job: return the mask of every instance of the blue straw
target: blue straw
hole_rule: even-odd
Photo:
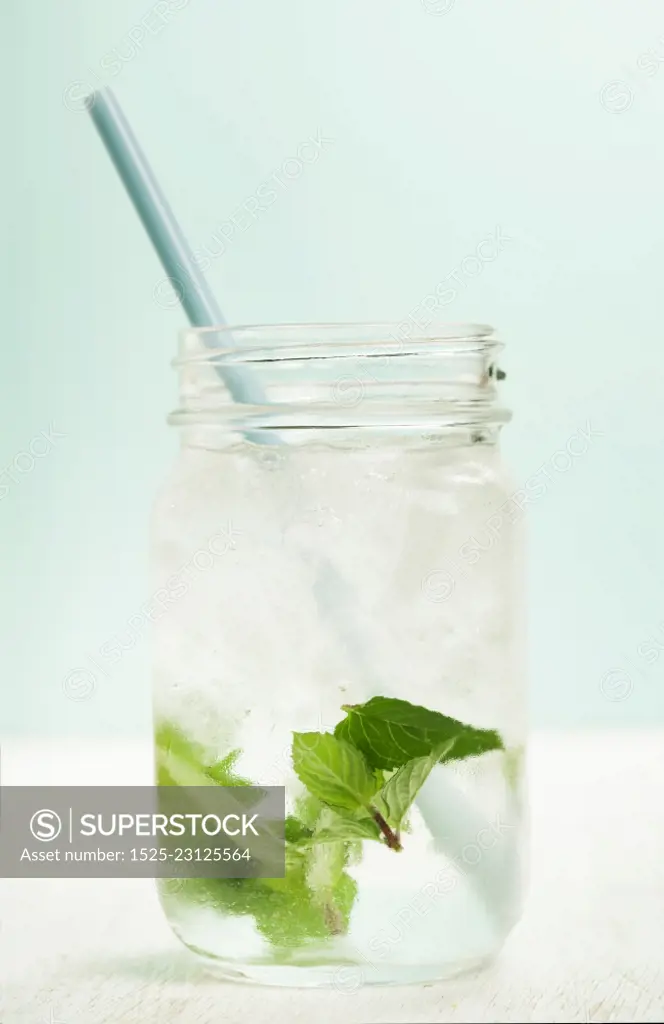
[[[86,107],[165,270],[188,318],[193,327],[224,327],[226,322],[205,278],[196,263],[191,249],[111,88],[104,88],[86,97]],[[266,399],[262,388],[253,375],[233,367],[216,367],[234,400],[246,404],[263,404]],[[218,347],[217,334],[202,332],[203,343],[210,348]],[[230,333],[227,341],[232,344]]]

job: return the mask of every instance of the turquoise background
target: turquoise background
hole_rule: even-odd
[[[664,15],[659,4],[642,0],[565,0],[553,5],[521,0],[279,0],[165,0],[153,5],[122,0],[2,0],[2,100],[6,147],[2,163],[4,352],[1,394],[0,465],[4,471],[50,424],[63,435],[30,471],[1,476],[3,733],[135,732],[149,719],[149,647],[139,636],[106,676],[89,661],[147,600],[146,539],[150,501],[175,452],[176,438],[163,421],[176,396],[170,362],[182,316],[157,286],[163,275],[79,101],[83,90],[102,83],[114,85],[196,248],[210,245],[220,226],[317,131],[333,140],[214,261],[207,275],[231,322],[402,319],[456,269],[463,286],[443,317],[496,324],[507,342],[508,395],[517,415],[503,440],[519,482],[534,476],[587,420],[601,434],[565,473],[552,470],[550,488],[531,508],[530,604],[532,705],[535,724],[549,726],[652,724],[664,720],[664,542],[661,530],[664,348],[661,339],[664,65]],[[499,225],[511,241],[473,278],[458,268]],[[67,698],[65,681],[81,668],[97,676],[87,700]]]

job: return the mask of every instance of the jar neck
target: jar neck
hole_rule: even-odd
[[[299,325],[287,326],[190,330],[181,335],[180,353],[174,364],[179,373],[180,405],[168,421],[182,428],[183,443],[207,447],[227,446],[244,440],[268,446],[318,444],[346,447],[390,443],[408,445],[494,443],[510,412],[498,404],[498,355],[502,347],[490,328],[470,325],[433,327],[416,336],[400,337],[398,325],[351,325],[331,326]]]
[[[500,425],[470,426],[457,426],[453,429],[447,428],[424,429],[399,427],[394,429],[345,427],[337,429],[324,428],[320,429],[296,428],[287,430],[254,431],[244,432],[229,429],[228,425],[202,424],[190,424],[180,429],[180,444],[183,449],[204,449],[208,451],[240,451],[248,447],[257,448],[263,461],[276,461],[287,447],[291,453],[296,449],[323,450],[334,449],[352,451],[371,448],[394,449],[401,451],[429,451],[434,447],[442,449],[476,446],[497,446],[500,438]]]

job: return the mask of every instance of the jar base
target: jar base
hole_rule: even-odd
[[[429,984],[447,981],[483,971],[496,959],[494,954],[448,964],[435,963],[420,965],[366,965],[352,964],[295,966],[291,965],[247,964],[215,958],[194,949],[194,954],[207,973],[221,981],[268,987],[303,988],[331,988],[344,993],[352,993],[365,986],[400,986]]]

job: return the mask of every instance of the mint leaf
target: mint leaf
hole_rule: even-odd
[[[234,770],[235,765],[241,754],[241,750],[237,749],[232,751],[224,758],[216,762],[206,769],[206,773],[213,781],[222,786],[251,786],[254,784],[249,780],[236,774]]]
[[[295,803],[295,815],[303,824],[313,832],[319,820],[322,811],[325,805],[316,797],[306,791],[302,795],[298,796]]]
[[[326,807],[322,812],[312,840],[317,843],[346,842],[362,839],[378,840],[380,836],[380,831],[375,821],[364,811],[357,812],[353,815],[341,813]]]
[[[157,785],[201,786],[256,787],[251,780],[236,774],[235,765],[242,753],[240,749],[233,750],[225,757],[208,766],[203,747],[187,738],[177,727],[167,722],[161,722],[156,729]]]
[[[350,734],[350,721],[348,717],[346,717],[337,724],[334,730],[335,737],[345,742],[353,744],[353,741]]]
[[[367,806],[376,788],[376,781],[363,756],[358,749],[329,733],[293,733],[292,759],[296,774],[313,795],[332,807],[353,811]]]
[[[296,849],[302,850],[319,844],[342,843],[353,843],[357,845],[357,840],[380,840],[380,830],[368,811],[362,809],[354,812],[335,810],[316,800],[318,812],[314,827],[309,827],[293,816],[287,817],[285,827],[286,840]]]
[[[206,905],[225,914],[252,917],[260,934],[275,947],[287,949],[306,946],[309,942],[329,939],[330,935],[347,932],[351,912],[357,893],[357,885],[345,870],[349,852],[343,843],[312,849],[286,848],[286,874],[284,878],[236,879],[185,879],[173,900],[185,899]]]
[[[254,917],[259,931],[274,947],[301,947],[313,940],[329,939],[331,934],[341,934],[347,931],[351,912],[357,893],[357,884],[344,870],[348,859],[348,850],[345,844],[338,843],[323,847],[287,849],[286,876],[282,879],[261,879],[255,896],[250,894],[248,911]],[[236,903],[235,912],[243,912]]]
[[[307,871],[307,881],[310,886],[314,903],[321,907],[330,935],[342,935],[348,930],[350,912],[357,892],[356,882],[344,871],[349,857],[346,843],[330,843],[314,847]]]
[[[274,947],[288,949],[306,946],[309,942],[329,939],[333,929],[335,933],[347,930],[351,911],[357,892],[357,884],[347,873],[343,872],[325,893],[325,900],[316,899],[307,883],[305,866],[289,870],[286,880],[252,879],[186,879],[174,899],[186,899],[209,907],[227,915],[252,917],[260,934]],[[269,883],[276,881],[284,884],[274,889]]]
[[[338,841],[318,845],[310,851],[305,870],[307,883],[315,900],[320,903],[327,902],[326,898],[338,883],[346,864],[346,853],[344,843]]]
[[[375,808],[393,829],[399,830],[402,826],[405,817],[420,789],[437,763],[446,752],[438,748],[428,756],[414,759],[399,768],[389,779],[379,793],[374,796],[372,803]],[[453,741],[448,741],[447,748],[451,747]]]
[[[204,753],[202,747],[186,738],[182,732],[170,723],[164,722],[157,726],[155,740],[156,745],[157,775],[157,785],[162,786],[171,786],[175,785],[192,787],[216,785],[216,783],[208,776],[204,766]]]
[[[166,720],[162,720],[156,723],[155,734],[155,742],[158,752],[171,753],[200,766],[203,762],[203,750],[202,746],[188,739],[177,726]]]
[[[322,828],[315,833],[302,833],[295,839],[290,841],[299,848],[310,848],[321,844],[355,842],[359,840],[380,840],[380,831],[377,825],[371,818],[367,817],[356,821],[352,819],[340,819],[332,825],[326,828]]]
[[[203,805],[196,799],[193,790],[203,787],[233,787],[239,791],[231,797],[237,811],[246,811],[256,804],[264,791],[249,780],[235,774],[234,767],[241,754],[239,749],[232,751],[225,757],[210,766],[206,765],[205,751],[201,745],[191,741],[175,726],[164,721],[156,729],[157,786],[169,786],[190,787],[191,809],[192,813],[203,810]],[[273,824],[264,821],[264,834],[276,830],[276,835],[280,837],[282,826],[278,823]],[[255,844],[254,857],[260,860],[262,838]]]
[[[300,844],[306,842],[310,842],[314,834],[313,830],[305,825],[296,817],[290,815],[286,817],[284,827],[284,838],[287,843],[296,844]]]
[[[415,758],[427,757],[438,747],[453,739],[453,746],[439,759],[443,761],[476,756],[493,749],[504,749],[500,734],[492,730],[476,729],[452,718],[396,698],[375,697],[364,704],[343,706],[348,718],[335,731],[348,738],[365,756],[372,768],[389,769],[398,768]]]
[[[371,840],[380,840],[380,831],[374,819],[367,817],[355,820],[348,818],[340,818],[335,822],[327,827],[317,831],[313,838],[313,843],[347,842],[360,839]]]

